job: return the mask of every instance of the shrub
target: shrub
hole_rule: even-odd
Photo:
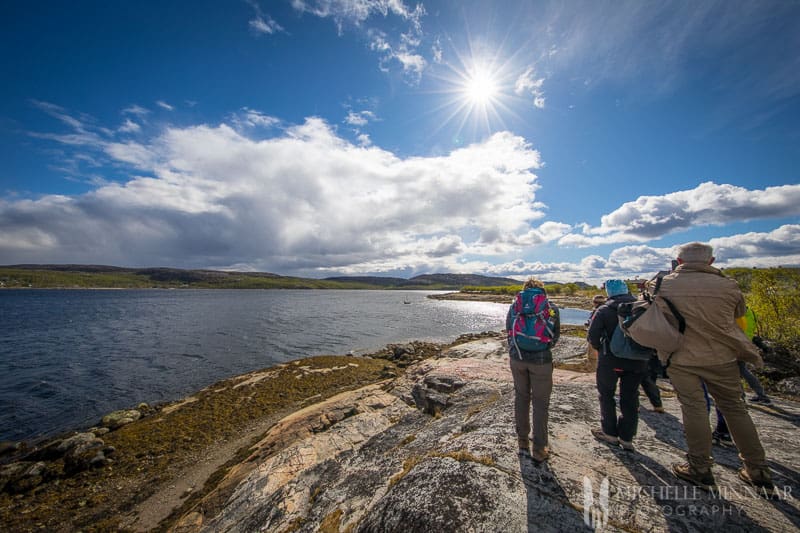
[[[800,273],[797,269],[773,268],[752,271],[748,304],[756,314],[758,321],[758,331],[761,336],[780,343],[797,344],[800,337]]]

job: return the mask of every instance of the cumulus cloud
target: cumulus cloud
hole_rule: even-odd
[[[170,111],[173,111],[175,107],[161,100],[157,100],[155,104],[163,109]]]
[[[800,215],[800,185],[788,185],[769,187],[762,190],[752,190],[728,184],[705,182],[694,189],[674,192],[661,196],[643,196],[631,202],[627,202],[613,212],[602,217],[600,226],[596,228],[584,223],[582,234],[570,234],[560,239],[560,244],[582,247],[625,242],[644,242],[697,226],[721,225],[757,219],[790,217]]]
[[[311,118],[269,139],[254,139],[231,123],[168,128],[146,142],[121,142],[110,138],[93,148],[105,158],[136,169],[138,175],[123,183],[106,183],[89,193],[72,197],[52,197],[0,204],[0,254],[8,262],[96,262],[128,265],[157,264],[203,267],[247,264],[260,270],[309,274],[327,268],[356,271],[391,265],[452,265],[472,246],[487,246],[476,236],[491,232],[493,241],[507,244],[554,238],[561,227],[543,223],[532,237],[530,222],[542,217],[541,205],[535,202],[536,176],[531,172],[541,165],[539,154],[523,139],[506,132],[438,157],[401,157],[375,146],[358,146],[343,139],[323,119]],[[512,195],[496,193],[509,190],[520,191]]]
[[[782,225],[771,232],[751,232],[734,236],[714,238],[708,242],[714,247],[717,266],[735,266],[744,264],[744,266],[762,266],[793,265],[800,264],[800,225],[794,224]]]
[[[8,263],[61,262],[244,268],[299,275],[378,273],[409,275],[424,272],[473,272],[516,277],[534,274],[546,279],[600,281],[609,277],[647,277],[667,267],[675,254],[675,247],[653,247],[648,242],[667,233],[694,226],[798,215],[800,184],[753,190],[711,183],[658,197],[642,197],[601,218],[600,226],[573,226],[545,218],[546,206],[536,201],[537,179],[533,172],[541,166],[540,155],[522,138],[503,131],[481,142],[432,157],[402,157],[373,145],[363,133],[355,144],[340,136],[328,122],[315,116],[293,126],[248,107],[229,115],[222,124],[168,127],[154,136],[129,136],[97,125],[95,120],[43,101],[34,104],[67,128],[65,132],[35,134],[58,144],[66,164],[90,166],[94,190],[83,195],[0,201],[0,256]],[[720,266],[800,265],[800,224],[787,224],[767,233],[751,232],[711,239]],[[589,244],[633,242],[602,255],[594,253],[570,262],[547,262],[547,248],[581,239]],[[132,177],[121,183],[100,174],[109,168],[130,170]],[[363,111],[348,116],[356,129],[362,120],[375,120],[374,114]]]
[[[481,271],[493,275],[520,278],[535,275],[543,279],[558,281],[585,281],[598,285],[606,279],[616,278],[637,279],[649,279],[660,271],[668,270],[680,246],[655,247],[642,244],[625,246],[613,250],[605,257],[594,254],[586,256],[577,262],[531,262],[520,259],[486,267]],[[787,224],[768,232],[752,232],[710,239],[708,243],[713,247],[716,259],[714,266],[721,268],[736,267],[755,267],[800,266],[800,224]]]

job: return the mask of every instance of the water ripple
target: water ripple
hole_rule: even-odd
[[[432,300],[419,291],[254,291],[200,290],[165,291],[153,290],[97,291],[83,290],[38,290],[34,291],[0,291],[0,412],[0,440],[27,439],[96,423],[104,413],[146,402],[153,403],[178,399],[218,380],[296,358],[324,354],[368,353],[389,344],[417,340],[448,341],[463,333],[503,329],[507,305],[500,304]],[[573,317],[562,309],[562,322],[580,324],[586,319],[585,311]]]

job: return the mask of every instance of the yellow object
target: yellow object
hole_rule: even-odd
[[[737,324],[740,328],[747,336],[751,341],[755,334],[756,324],[755,313],[748,307],[744,316],[735,319]]]

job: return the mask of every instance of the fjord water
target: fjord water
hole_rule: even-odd
[[[0,441],[29,439],[96,424],[101,416],[113,410],[137,406],[141,402],[155,403],[175,400],[225,378],[301,357],[324,354],[369,353],[390,344],[414,340],[449,341],[461,334],[503,329],[507,304],[426,299],[430,292],[406,291],[284,290],[0,290]],[[583,324],[588,312],[566,309],[561,311],[563,323]]]

